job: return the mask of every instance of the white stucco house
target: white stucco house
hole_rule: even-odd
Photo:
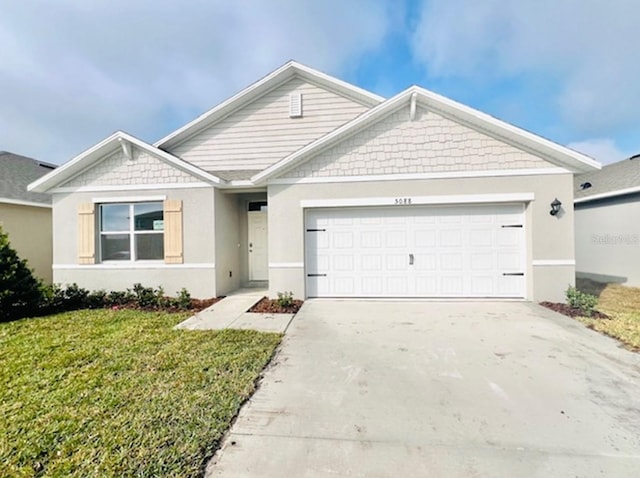
[[[292,291],[296,297],[361,297],[512,298],[530,300],[560,300],[575,274],[573,197],[573,176],[600,168],[595,160],[415,85],[387,99],[292,61],[152,145],[119,131],[29,186],[32,191],[51,193],[53,198],[54,280],[61,283],[75,282],[87,288],[124,289],[135,282],[163,286],[168,293],[186,287],[196,298],[223,295],[246,284],[268,284],[271,297],[280,291]],[[558,198],[557,214],[551,215],[551,203]]]
[[[640,287],[640,155],[635,155],[628,159],[604,166],[601,170],[575,176],[576,269],[577,277],[590,279],[605,283],[617,283],[636,287]]]

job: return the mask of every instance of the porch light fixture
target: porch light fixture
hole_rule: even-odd
[[[562,204],[556,197],[553,202],[549,205],[551,206],[550,215],[554,216],[557,215],[560,210],[560,208]]]

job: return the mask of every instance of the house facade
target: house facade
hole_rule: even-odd
[[[122,289],[136,282],[163,286],[170,294],[185,286],[196,298],[223,295],[244,285],[268,285],[270,296],[289,290],[297,297],[364,297],[507,298],[531,300],[560,300],[575,274],[573,196],[573,175],[599,168],[597,161],[416,86],[386,99],[294,62],[289,63],[152,145],[119,131],[30,186],[32,191],[47,192],[53,196],[54,281],[64,283],[75,282],[87,288]],[[549,209],[556,198],[563,204],[552,216]]]
[[[37,277],[47,283],[52,283],[52,216],[51,197],[47,194],[26,191],[28,184],[54,170],[55,166],[34,159],[4,151],[0,151],[0,227],[8,234],[11,245],[16,251],[21,259],[26,259],[29,266]]]
[[[575,176],[576,272],[577,277],[589,279],[604,283],[617,283],[640,288],[640,154],[630,158],[605,166],[601,170]]]

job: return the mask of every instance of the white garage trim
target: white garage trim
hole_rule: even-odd
[[[304,268],[304,263],[302,262],[273,262],[269,263],[269,268]]]
[[[424,196],[405,196],[383,197],[328,199],[301,200],[300,205],[304,208],[352,207],[365,206],[396,206],[435,205],[468,204],[497,203],[520,203],[533,201],[535,198],[534,192],[526,192],[523,193],[489,194],[467,195],[446,195]]]
[[[575,266],[575,260],[571,259],[543,259],[541,260],[533,260],[532,263],[533,266]]]

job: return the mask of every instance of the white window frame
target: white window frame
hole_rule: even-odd
[[[137,235],[160,234],[164,237],[164,229],[156,231],[155,230],[135,231],[135,218],[134,209],[136,205],[145,204],[159,204],[160,208],[163,212],[163,221],[164,219],[164,206],[162,201],[154,198],[149,200],[142,199],[138,201],[131,202],[123,201],[103,201],[98,204],[98,243],[100,263],[106,263],[110,264],[117,263],[130,263],[134,262],[155,263],[164,263],[164,257],[157,259],[138,259],[136,255],[135,240]],[[126,231],[112,231],[102,230],[102,206],[112,206],[114,205],[128,206],[129,210],[129,229]],[[103,260],[102,237],[106,235],[125,235],[129,235],[130,258],[127,260]]]

